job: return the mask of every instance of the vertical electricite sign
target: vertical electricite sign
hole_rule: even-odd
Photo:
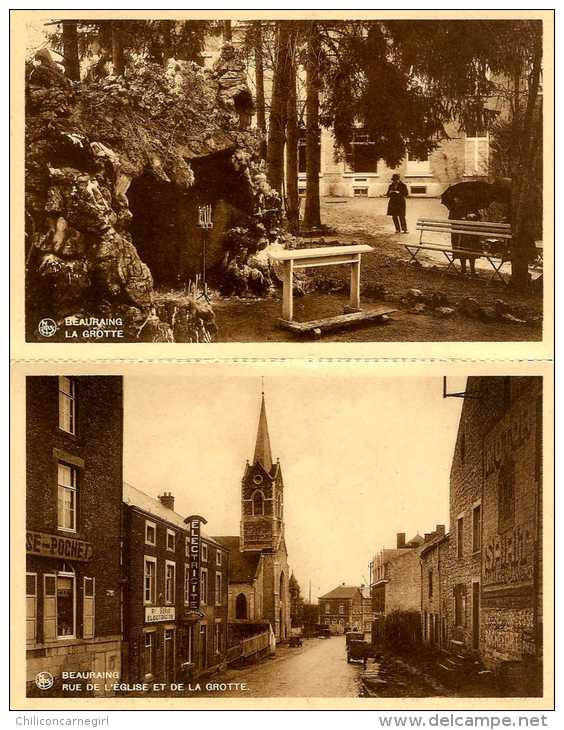
[[[200,611],[201,546],[201,525],[207,522],[204,518],[198,515],[194,515],[185,519],[185,523],[188,525],[190,534],[189,543],[189,611]]]

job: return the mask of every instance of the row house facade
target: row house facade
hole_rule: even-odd
[[[26,382],[26,655],[27,690],[29,695],[61,690],[64,672],[94,672],[118,680],[121,673],[121,577],[120,554],[122,482],[122,433],[123,411],[122,378],[118,376],[98,377],[27,377]]]
[[[199,539],[199,606],[194,610],[190,598],[191,563],[190,552],[192,544],[189,520],[174,511],[174,496],[168,491],[156,499],[126,483],[123,494],[124,516],[124,639],[123,664],[124,680],[130,683],[164,683],[183,682],[215,671],[224,664],[227,651],[229,552],[213,539],[202,533]]]
[[[318,598],[319,614],[319,623],[328,626],[333,634],[342,634],[349,630],[360,631],[364,629],[364,621],[365,609],[363,593],[361,587],[342,584]]]

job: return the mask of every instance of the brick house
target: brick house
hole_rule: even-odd
[[[114,682],[120,678],[121,637],[120,606],[121,567],[120,560],[122,474],[122,434],[123,412],[122,381],[121,376],[93,377],[33,377],[26,378],[26,658],[28,693],[38,693],[35,682],[38,672],[50,672],[54,681],[52,692],[60,694],[62,671],[109,673]]]
[[[383,549],[374,557],[373,564],[372,593],[373,608],[376,620],[380,621],[387,615],[393,611],[421,611],[421,574],[420,557],[423,547],[436,538],[445,534],[445,525],[437,525],[434,533],[426,533],[424,537],[418,534],[406,543],[405,533],[397,533],[396,549]]]
[[[449,573],[450,557],[449,535],[441,535],[422,547],[420,552],[421,588],[421,636],[424,644],[441,648],[448,648],[448,603],[449,599],[447,583],[447,577]]]
[[[332,633],[341,634],[348,630],[363,631],[364,621],[363,594],[360,587],[342,584],[331,591],[318,598],[319,614],[319,623],[329,626]]]
[[[174,496],[168,492],[156,499],[126,483],[123,490],[124,542],[123,560],[125,580],[124,603],[124,634],[123,673],[128,682],[165,683],[186,681],[217,669],[224,664],[227,650],[227,604],[229,557],[228,551],[202,532],[200,563],[200,608],[195,612],[189,609],[189,581],[190,531],[185,518],[174,511]]]
[[[450,512],[451,521],[450,560],[447,577],[449,638],[459,649],[478,653],[487,666],[498,668],[505,663],[520,663],[529,670],[540,665],[542,658],[542,379],[534,377],[477,377],[468,379],[451,471]]]

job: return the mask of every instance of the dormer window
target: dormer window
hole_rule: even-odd
[[[264,495],[260,490],[256,490],[253,494],[252,498],[253,514],[255,516],[260,515],[264,515]]]

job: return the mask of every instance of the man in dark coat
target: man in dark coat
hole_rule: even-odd
[[[392,180],[387,191],[386,195],[389,199],[387,214],[392,217],[396,231],[396,233],[408,233],[405,215],[406,213],[406,199],[408,195],[408,190],[406,186],[401,180],[399,174],[392,174]]]

